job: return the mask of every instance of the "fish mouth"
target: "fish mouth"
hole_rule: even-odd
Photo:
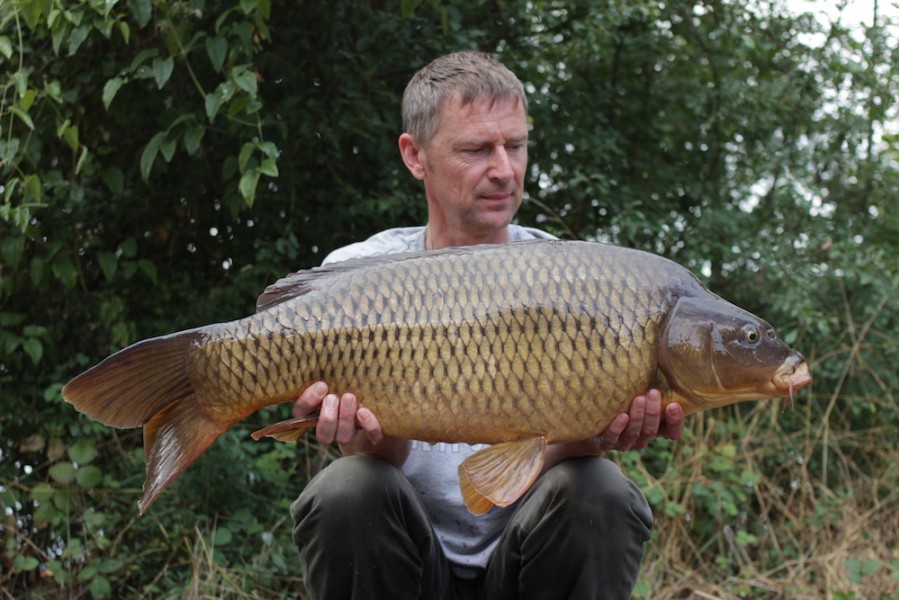
[[[786,398],[789,398],[791,409],[794,404],[794,397],[795,391],[810,384],[812,380],[809,369],[808,364],[801,355],[796,355],[786,360],[778,369],[772,377],[771,384],[779,393],[783,398],[783,409],[786,410]]]
[[[801,356],[786,360],[777,370],[772,377],[771,382],[774,388],[782,392],[785,392],[792,397],[794,391],[806,386],[810,384],[812,380],[807,362]]]

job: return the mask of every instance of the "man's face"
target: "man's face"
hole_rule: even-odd
[[[493,102],[483,98],[464,106],[457,96],[443,102],[438,126],[430,141],[421,151],[424,184],[431,215],[442,220],[449,229],[469,236],[486,236],[505,231],[521,204],[527,160],[527,144],[528,132],[526,114],[521,104],[513,100]]]

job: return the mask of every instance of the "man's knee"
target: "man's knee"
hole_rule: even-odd
[[[359,508],[363,509],[367,506],[377,505],[392,493],[395,487],[404,485],[405,479],[396,468],[384,461],[362,455],[340,457],[317,474],[307,485],[293,505],[292,514],[310,501],[316,506],[328,507],[331,512],[340,512],[344,509]]]
[[[339,458],[315,476],[292,504],[290,511],[294,526],[294,542],[302,546],[307,537],[318,532],[358,531],[371,521],[373,515],[383,518],[390,506],[396,504],[397,496],[407,493],[408,482],[399,470],[384,461],[366,456],[359,455]]]
[[[543,493],[549,493],[553,502],[564,504],[567,511],[577,518],[600,519],[611,524],[620,519],[624,519],[638,529],[649,531],[652,525],[652,513],[645,497],[636,485],[623,474],[616,464],[609,460],[597,457],[591,457],[565,461],[551,469],[542,477],[546,480],[540,483],[548,488]]]

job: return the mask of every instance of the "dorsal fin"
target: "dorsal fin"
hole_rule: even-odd
[[[330,280],[351,271],[373,268],[382,265],[425,257],[435,257],[450,254],[466,254],[476,251],[482,251],[492,248],[502,248],[498,245],[484,245],[482,246],[457,247],[438,250],[398,253],[356,258],[296,272],[282,278],[267,287],[257,300],[257,312],[261,312],[279,304],[320,289],[326,288]]]

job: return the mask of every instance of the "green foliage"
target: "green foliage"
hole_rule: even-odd
[[[897,445],[897,313],[899,217],[889,204],[898,185],[899,139],[896,134],[897,38],[887,22],[855,33],[780,12],[776,3],[698,2],[511,2],[412,0],[394,3],[179,0],[11,0],[0,4],[0,63],[6,75],[0,106],[0,500],[4,526],[0,589],[35,597],[279,597],[299,589],[301,576],[289,535],[287,504],[328,456],[314,446],[252,443],[246,433],[284,413],[268,409],[228,433],[139,519],[135,505],[144,476],[140,432],[113,430],[78,416],[60,397],[63,382],[109,353],[142,338],[249,314],[261,288],[286,272],[319,263],[326,252],[386,227],[421,223],[425,215],[420,185],[407,175],[396,150],[401,92],[413,71],[441,52],[474,47],[496,52],[526,81],[533,120],[529,198],[519,219],[573,237],[605,239],[666,254],[703,275],[714,290],[769,319],[813,362],[814,387],[797,395],[794,411],[770,405],[742,406],[692,418],[686,439],[620,457],[656,508],[657,528],[639,589],[660,598],[721,585],[725,597],[808,596],[876,597],[896,590]]]

